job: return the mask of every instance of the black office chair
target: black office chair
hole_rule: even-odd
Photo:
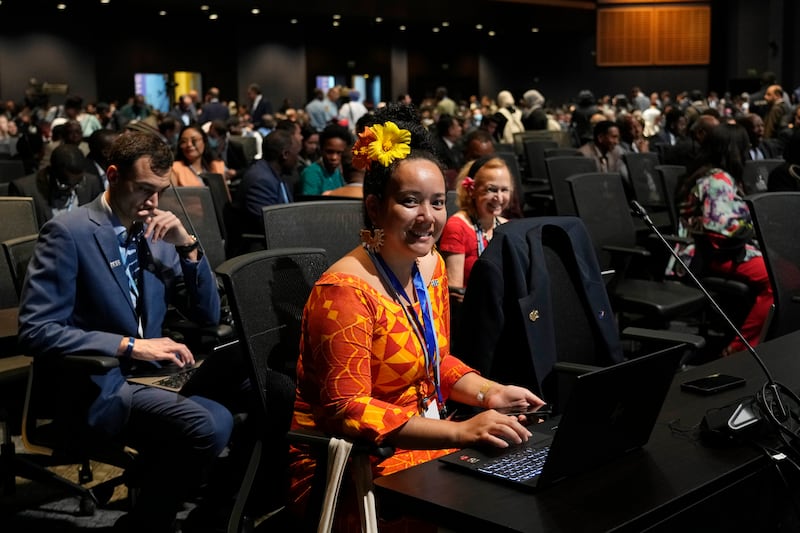
[[[662,195],[667,206],[670,220],[670,232],[674,234],[678,233],[679,220],[678,209],[675,199],[675,194],[680,178],[686,174],[686,167],[683,165],[672,165],[660,164],[655,166],[656,171]]]
[[[658,256],[655,264],[650,263],[651,251],[638,245],[635,225],[619,173],[591,173],[572,176],[566,180],[571,188],[577,214],[584,222],[594,245],[602,269],[613,271],[613,275],[608,284],[609,295],[622,325],[641,320],[650,327],[667,328],[672,320],[696,314],[706,306],[706,300],[702,291],[678,281],[664,280],[656,273],[663,273],[666,265],[663,261],[665,256]]]
[[[317,531],[327,484],[329,436],[304,430],[288,431],[293,411],[295,367],[298,354],[303,309],[315,282],[328,266],[325,250],[320,248],[283,248],[248,253],[230,259],[217,269],[229,297],[236,327],[252,379],[259,393],[257,415],[263,437],[253,451],[245,482],[251,485],[262,459],[269,461],[271,483],[285,490],[290,475],[286,470],[288,443],[310,445],[317,461],[306,523],[293,525],[293,529],[304,531]],[[393,452],[392,448],[357,445],[352,453],[367,453],[387,458]],[[231,521],[232,525],[246,507],[250,486],[243,485]],[[274,492],[276,508],[282,505],[281,490]]]
[[[745,199],[749,207],[754,223],[758,242],[764,258],[773,290],[774,308],[764,336],[764,340],[773,339],[800,329],[800,248],[796,235],[798,207],[800,209],[800,192],[769,192],[749,196]]]
[[[223,175],[216,173],[201,173],[200,176],[203,181],[210,190],[216,216],[223,242],[227,240],[227,229],[224,223],[224,213],[225,207],[231,201],[225,179]]]
[[[262,208],[266,249],[297,247],[324,248],[329,261],[333,263],[360,244],[360,231],[363,227],[363,201],[358,199],[348,200],[308,201],[273,205]]]
[[[0,159],[0,183],[7,183],[24,176],[27,174],[24,163],[21,159]]]
[[[571,191],[566,180],[569,176],[577,174],[597,172],[597,165],[594,159],[582,155],[578,156],[557,156],[544,158],[550,184],[556,215],[575,215],[576,213]]]
[[[544,157],[546,158],[550,157],[569,156],[582,156],[582,154],[577,148],[571,147],[556,146],[544,150]]]
[[[661,187],[659,174],[656,168],[659,164],[658,154],[654,152],[643,152],[637,153],[631,152],[623,155],[623,161],[626,167],[632,194],[637,201],[646,208],[652,220],[658,229],[662,231],[670,231],[672,224],[668,201],[664,195]],[[649,232],[649,228],[642,228],[642,231]]]
[[[10,239],[26,235],[37,233],[39,229],[33,199],[29,197],[7,197],[0,197],[0,220],[2,220],[2,224],[0,224],[0,241],[4,241]]]
[[[541,396],[558,411],[569,395],[574,376],[598,367],[609,365],[674,344],[687,343],[686,358],[704,345],[702,337],[638,328],[628,328],[620,334],[588,232],[580,218],[567,216],[545,216],[512,221],[497,228],[494,238],[474,266],[464,299],[462,324],[452,341],[452,352],[493,380],[526,386]]]
[[[547,140],[525,139],[523,143],[524,156],[527,162],[528,174],[528,180],[532,183],[549,186],[549,182],[547,178],[547,170],[544,162],[546,149],[557,148],[559,144],[554,140]]]
[[[745,161],[742,178],[743,188],[746,195],[751,195],[767,191],[767,185],[769,173],[776,167],[784,163],[784,159],[776,159],[750,160]]]
[[[23,283],[26,273],[28,264],[38,239],[38,233],[7,240],[2,242],[2,246],[5,258],[10,271],[13,283],[18,297],[21,293]]]
[[[181,221],[188,232],[195,234],[212,269],[214,269],[226,259],[225,250],[213,200],[211,190],[207,187],[174,187],[170,186],[159,198],[159,208],[173,212]],[[224,293],[221,292],[222,308],[222,319],[219,325],[202,327],[183,316],[176,308],[170,308],[164,325],[165,335],[185,343],[200,353],[209,353],[215,348],[236,338],[231,325]]]
[[[64,416],[60,409],[66,398],[77,401],[75,384],[79,382],[85,383],[91,375],[103,374],[111,371],[120,364],[117,358],[104,356],[75,355],[56,358],[34,359],[28,370],[28,381],[22,419],[22,440],[26,451],[22,453],[4,450],[5,475],[12,475],[60,487],[79,497],[78,515],[93,515],[96,509],[108,502],[117,486],[124,484],[128,486],[129,501],[133,503],[136,493],[136,452],[122,441],[92,430],[83,421]],[[91,466],[93,460],[123,469],[121,474],[88,487],[94,481]],[[58,474],[48,466],[80,464],[77,483]]]

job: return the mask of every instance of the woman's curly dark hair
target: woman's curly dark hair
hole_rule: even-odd
[[[389,121],[393,122],[401,129],[407,129],[411,134],[410,146],[411,152],[406,158],[393,161],[388,167],[376,161],[372,161],[365,173],[363,188],[363,195],[365,200],[370,195],[375,195],[379,200],[383,200],[388,185],[398,165],[404,161],[414,159],[423,159],[433,162],[439,168],[443,170],[442,164],[437,152],[437,148],[429,131],[423,125],[416,109],[413,105],[406,105],[394,102],[375,111],[371,118],[364,126],[369,127],[375,124],[383,124]],[[364,208],[364,226],[372,230],[373,224]]]

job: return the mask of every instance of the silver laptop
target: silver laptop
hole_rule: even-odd
[[[534,436],[525,443],[504,449],[490,448],[466,448],[441,457],[439,461],[478,476],[513,484],[526,489],[539,489],[609,462],[646,444],[652,431],[685,349],[681,344],[655,353],[633,359],[579,376],[561,415],[541,423],[528,426]]]

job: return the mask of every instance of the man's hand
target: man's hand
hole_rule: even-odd
[[[191,236],[183,226],[180,220],[176,215],[169,211],[164,211],[156,208],[151,211],[147,211],[142,220],[146,225],[144,237],[154,242],[161,240],[174,245],[181,246],[189,245],[193,242]],[[140,211],[140,215],[144,214]]]
[[[134,359],[148,361],[167,361],[175,364],[180,367],[187,365],[192,366],[195,362],[194,356],[186,345],[176,342],[169,338],[163,337],[164,338],[144,339],[135,338],[131,358]],[[127,346],[126,339],[125,337],[122,342]]]

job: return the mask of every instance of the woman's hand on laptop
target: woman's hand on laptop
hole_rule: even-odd
[[[520,386],[493,384],[486,392],[483,401],[485,407],[493,409],[497,408],[501,408],[517,409],[521,412],[530,411],[545,404],[546,403],[529,390]]]
[[[512,444],[520,444],[526,441],[532,434],[519,420],[525,416],[518,417],[502,414],[492,409],[489,409],[461,422],[464,439],[462,447],[486,444],[496,447],[505,448]]]

